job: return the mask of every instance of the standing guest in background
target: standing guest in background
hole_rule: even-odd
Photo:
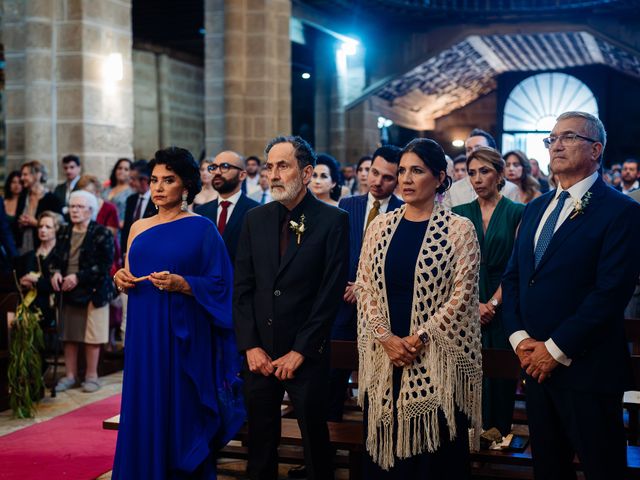
[[[24,188],[19,197],[16,212],[17,219],[15,235],[17,249],[22,254],[37,248],[39,241],[37,237],[37,218],[42,212],[49,210],[58,213],[62,213],[62,204],[58,198],[45,187],[47,176],[46,168],[39,162],[34,160],[21,165],[21,181]]]
[[[223,151],[217,155],[208,167],[209,171],[213,176],[212,184],[218,194],[218,198],[196,208],[194,212],[208,218],[216,225],[226,247],[233,266],[235,260],[237,248],[244,217],[249,210],[260,205],[242,192],[241,187],[246,175],[244,168],[245,163],[241,155],[232,151]]]
[[[344,187],[346,187],[351,195],[354,195],[357,191],[357,184],[355,174],[355,170],[353,165],[345,165],[341,170],[344,182]]]
[[[549,136],[543,140],[549,150],[551,169],[558,180],[558,188],[531,202],[525,210],[512,255],[502,280],[503,318],[506,332],[526,375],[526,401],[535,479],[576,479],[574,457],[576,453],[587,479],[621,479],[626,477],[626,437],[622,414],[623,393],[631,381],[629,353],[625,336],[623,312],[631,296],[640,272],[640,205],[606,185],[598,174],[606,141],[606,133],[601,121],[593,115],[582,112],[566,112],[559,116]]]
[[[455,157],[453,161],[454,167],[454,172],[453,181],[455,182],[464,179],[467,175],[467,157],[463,154],[462,154]]]
[[[330,331],[346,281],[348,265],[348,217],[345,212],[317,200],[307,189],[313,173],[316,156],[307,142],[298,136],[274,138],[266,147],[267,163],[273,197],[276,201],[250,211],[243,225],[235,268],[234,301],[234,322],[239,350],[246,354],[245,387],[249,432],[248,476],[253,479],[278,479],[278,446],[280,438],[281,404],[285,390],[291,400],[301,430],[307,476],[311,480],[334,478],[326,417],[326,405],[330,352]]]
[[[5,273],[9,273],[12,269],[12,261],[18,254],[18,253],[15,243],[14,235],[8,217],[5,212],[4,201],[0,196],[0,272]]]
[[[61,229],[51,264],[51,282],[53,290],[62,294],[62,309],[61,314],[66,376],[59,380],[55,390],[58,392],[74,387],[78,379],[77,358],[80,344],[84,344],[86,360],[86,371],[85,380],[82,385],[84,392],[93,393],[101,388],[98,376],[97,369],[101,345],[107,343],[109,328],[109,313],[108,304],[116,295],[109,273],[113,261],[114,247],[114,239],[109,230],[95,222],[98,210],[98,203],[94,194],[78,190],[71,193],[69,200],[70,224]]]
[[[357,195],[366,195],[369,190],[367,180],[372,161],[372,156],[366,155],[359,159],[356,167],[357,191]]]
[[[157,152],[150,164],[152,201],[158,206],[158,215],[135,222],[131,230],[126,266],[114,275],[114,282],[120,291],[128,291],[130,325],[126,333],[125,368],[120,423],[112,478],[116,480],[143,479],[216,479],[216,454],[235,434],[244,421],[239,374],[241,359],[234,344],[231,307],[232,270],[226,250],[215,227],[209,220],[189,212],[187,208],[201,188],[199,167],[191,153],[181,148],[171,147]]]
[[[67,155],[62,158],[62,164],[66,181],[56,186],[54,193],[63,206],[63,212],[66,216],[68,212],[67,207],[70,195],[75,188],[81,174],[81,166],[79,157],[72,154],[71,155]]]
[[[531,174],[531,166],[527,157],[522,151],[514,150],[504,154],[506,178],[518,187],[519,191],[519,203],[525,204],[541,195],[539,190],[540,186],[537,180]]]
[[[263,205],[272,201],[269,183],[268,174],[266,167],[262,167],[260,173],[260,190],[249,196],[249,198]]]
[[[621,172],[621,184],[616,188],[624,194],[628,194],[633,191],[638,189],[640,187],[640,183],[638,180],[640,174],[638,166],[639,164],[638,159],[630,158],[624,161]]]
[[[329,205],[338,206],[338,200],[334,198],[337,190],[339,199],[340,189],[338,182],[339,169],[336,161],[328,155],[320,154],[317,157],[315,166],[312,175],[312,179],[309,185],[311,191],[317,199]]]
[[[403,204],[393,193],[397,183],[397,173],[400,156],[400,148],[392,145],[385,145],[375,150],[368,179],[369,191],[367,195],[347,197],[340,200],[339,207],[349,213],[349,272],[340,307],[332,328],[331,340],[346,340],[355,341],[357,337],[357,316],[356,299],[353,289],[364,235],[369,225],[378,215],[393,211]],[[345,397],[351,370],[333,369],[330,378],[329,421],[342,421]]]
[[[213,177],[212,173],[209,171],[208,167],[213,163],[213,159],[204,157],[200,162],[199,170],[200,172],[200,177],[202,184],[202,190],[195,196],[192,206],[194,210],[198,207],[214,200],[218,198],[218,193],[214,188],[212,183]]]
[[[125,216],[120,238],[120,243],[124,256],[128,243],[129,232],[133,223],[141,218],[147,218],[156,214],[156,209],[150,197],[149,182],[150,173],[148,163],[144,160],[138,160],[132,164],[130,175],[130,186],[134,193],[129,196],[126,201],[125,212]]]
[[[529,158],[529,162],[531,166],[531,175],[538,181],[539,185],[539,189],[541,194],[545,193],[549,191],[549,183],[547,178],[541,170],[539,166],[539,162],[533,158]]]
[[[245,161],[244,171],[246,172],[246,176],[243,180],[242,185],[242,191],[248,196],[255,192],[260,190],[259,181],[259,174],[261,163],[260,159],[256,156],[248,156]]]
[[[480,147],[472,152],[467,160],[469,178],[479,198],[470,203],[453,207],[452,212],[470,219],[474,225],[480,246],[482,261],[480,265],[479,287],[480,317],[483,348],[505,349],[510,347],[501,318],[502,291],[500,283],[511,254],[516,234],[524,208],[523,204],[515,203],[500,194],[505,182],[504,177],[505,163],[498,151],[488,147]],[[505,436],[511,432],[511,427],[516,388],[516,381],[484,378],[483,383],[483,428],[487,430],[495,426]]]
[[[126,209],[126,201],[129,196],[134,193],[130,186],[130,175],[132,163],[128,158],[120,158],[114,166],[110,175],[109,183],[109,187],[104,190],[102,194],[103,198],[116,205],[119,222],[119,229],[123,229]]]
[[[431,139],[420,138],[412,141],[402,150],[398,172],[405,205],[372,221],[365,235],[355,287],[358,300],[359,404],[363,406],[366,444],[363,478],[404,480],[417,478],[450,479],[470,479],[469,426],[475,429],[473,446],[478,449],[481,424],[481,385],[482,375],[480,329],[477,286],[480,252],[473,224],[469,220],[453,214],[434,201],[436,194],[451,186],[451,178],[446,175],[447,162],[441,146]]]
[[[446,191],[442,203],[447,208],[472,202],[477,196],[468,177],[466,177],[461,180],[454,183],[450,189]],[[492,136],[487,132],[477,128],[471,131],[465,142],[465,153],[467,157],[476,149],[481,146],[490,147],[496,149],[496,143]],[[516,202],[520,202],[519,195],[519,190],[516,185],[506,180],[505,185],[501,191],[502,195]]]
[[[13,226],[17,219],[16,212],[17,210],[18,200],[23,188],[20,178],[20,171],[15,170],[9,173],[4,185],[4,198],[5,212],[10,225]]]

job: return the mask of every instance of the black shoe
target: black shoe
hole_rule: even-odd
[[[299,479],[303,479],[307,478],[307,473],[306,466],[304,465],[300,465],[289,469],[288,474],[287,474],[289,478]]]

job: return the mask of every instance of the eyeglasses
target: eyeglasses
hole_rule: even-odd
[[[568,133],[555,136],[550,136],[543,139],[544,146],[548,149],[557,141],[564,146],[568,146],[573,145],[577,143],[578,139],[580,139],[594,143],[598,143],[600,141],[579,134],[573,133]]]
[[[243,170],[243,168],[239,167],[236,166],[226,162],[225,162],[218,165],[216,164],[212,164],[208,165],[207,169],[209,173],[214,173],[219,169],[221,173],[225,173],[229,171],[231,168],[239,170]]]

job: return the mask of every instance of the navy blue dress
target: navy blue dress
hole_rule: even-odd
[[[429,221],[414,222],[402,218],[390,242],[385,262],[385,280],[392,334],[404,338],[410,334],[416,263]],[[412,479],[463,479],[469,477],[469,466],[468,457],[469,451],[467,429],[469,423],[463,414],[456,411],[457,431],[464,434],[458,434],[455,440],[448,441],[449,432],[443,413],[439,412],[441,446],[436,452],[419,454],[406,459],[395,459],[394,466],[389,471],[385,471],[376,464],[368,454],[365,455],[363,478],[380,480],[385,479],[407,480]],[[394,415],[396,415],[395,403],[399,397],[403,367],[394,367],[393,376]],[[367,431],[368,407],[365,403],[364,422],[365,442]],[[398,430],[394,427],[394,438]]]
[[[129,266],[132,274],[138,277],[165,270],[183,276],[190,285],[193,295],[160,291],[148,281],[143,281],[129,291],[124,378],[119,432],[112,478],[125,480],[136,479],[216,479],[215,454],[237,431],[245,418],[239,376],[241,358],[236,349],[231,316],[232,271],[226,248],[216,228],[209,220],[199,216],[190,216],[171,222],[155,226],[141,233],[134,239],[129,252]]]

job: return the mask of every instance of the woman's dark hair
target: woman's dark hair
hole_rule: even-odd
[[[475,159],[488,165],[496,171],[500,177],[497,187],[499,192],[506,184],[504,176],[505,162],[498,151],[490,147],[480,146],[473,151],[466,160],[467,170],[471,161]]]
[[[11,172],[10,172],[5,181],[4,188],[4,198],[7,199],[12,199],[13,195],[11,191],[11,184],[14,178],[20,178],[21,174],[20,175],[20,171],[15,170]]]
[[[318,154],[317,156],[316,165],[324,165],[328,167],[330,174],[331,180],[335,185],[330,192],[330,196],[332,200],[337,201],[340,199],[341,193],[341,187],[343,183],[343,179],[339,167],[337,160],[333,157],[327,154]]]
[[[519,150],[513,150],[506,153],[503,157],[506,163],[508,157],[512,155],[516,157],[523,168],[523,172],[519,186],[525,195],[525,202],[531,201],[540,188],[540,184],[531,174],[531,165],[525,153]]]
[[[149,163],[149,171],[152,172],[156,165],[165,165],[167,169],[175,173],[182,181],[188,192],[187,203],[191,204],[196,195],[201,191],[202,185],[200,177],[199,166],[192,155],[188,150],[174,146],[159,150],[155,153],[154,157]]]
[[[408,143],[401,151],[401,157],[407,153],[414,153],[419,157],[436,178],[440,178],[440,173],[445,172],[445,178],[441,185],[436,189],[436,193],[441,194],[447,191],[452,184],[452,180],[450,176],[446,174],[447,168],[447,163],[443,149],[436,141],[426,138],[416,138]]]
[[[359,170],[361,165],[366,161],[373,161],[373,157],[369,155],[365,155],[359,159],[356,165],[356,172]]]
[[[129,167],[131,170],[132,162],[130,159],[126,158],[120,158],[115,164],[111,172],[110,177],[110,188],[114,188],[117,184],[116,172],[121,163],[126,162],[129,164]]]

